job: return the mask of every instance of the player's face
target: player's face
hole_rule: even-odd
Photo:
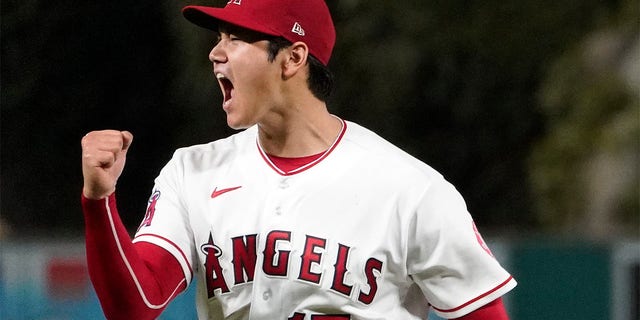
[[[210,53],[208,58],[213,62],[214,72],[223,94],[222,108],[227,113],[227,122],[230,127],[236,129],[246,128],[265,120],[269,115],[273,114],[278,104],[278,85],[282,78],[279,63],[268,61],[268,48],[269,42],[263,35],[244,29],[238,28],[228,25],[220,25],[219,40]]]

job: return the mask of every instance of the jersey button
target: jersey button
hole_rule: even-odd
[[[269,300],[271,298],[272,294],[272,293],[271,289],[267,289],[269,290],[264,291],[262,296],[265,301]]]
[[[287,179],[286,178],[281,180],[278,186],[281,189],[285,189],[289,187],[289,184]]]
[[[282,214],[282,211],[280,206],[277,206],[275,209],[275,214],[279,216],[280,215]]]

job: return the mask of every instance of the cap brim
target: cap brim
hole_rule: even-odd
[[[245,16],[232,11],[221,8],[201,6],[187,6],[182,9],[183,16],[191,22],[201,27],[212,30],[217,31],[220,21],[261,33],[274,36],[278,36],[278,33],[250,20]]]

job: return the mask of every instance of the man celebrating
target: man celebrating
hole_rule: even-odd
[[[223,8],[188,6],[182,12],[189,21],[218,33],[219,37],[209,56],[223,95],[222,107],[230,127],[242,131],[224,139],[177,150],[156,179],[145,216],[133,240],[129,236],[117,213],[115,190],[134,136],[126,131],[107,130],[91,132],[82,139],[84,183],[82,201],[86,224],[87,256],[91,278],[107,319],[155,319],[172,299],[196,280],[198,287],[196,302],[199,319],[281,319],[285,320],[376,319],[425,319],[430,306],[442,317],[468,319],[508,319],[500,297],[517,285],[515,281],[496,261],[479,234],[460,194],[438,172],[366,129],[329,113],[326,104],[334,82],[327,67],[336,38],[330,13],[323,0],[232,0]]]

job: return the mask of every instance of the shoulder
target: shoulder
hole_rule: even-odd
[[[220,165],[225,160],[243,153],[250,148],[255,147],[257,130],[255,126],[234,134],[225,138],[217,140],[204,144],[200,144],[176,149],[172,157],[171,161],[180,166],[191,167],[213,166]]]
[[[413,177],[422,180],[439,180],[444,179],[441,173],[426,163],[403,150],[374,132],[354,122],[347,122],[348,129],[343,140],[348,152],[360,153],[366,158],[362,160],[367,164],[388,171],[394,175],[404,176],[408,178]]]
[[[362,184],[366,184],[369,189],[381,190],[381,194],[388,196],[395,196],[400,206],[411,215],[422,215],[431,219],[434,215],[447,214],[448,210],[456,210],[463,214],[467,212],[465,202],[461,194],[453,184],[446,179],[444,175],[423,161],[413,156],[371,131],[359,125],[349,122],[348,129],[343,141],[344,147],[342,159],[347,159],[351,162],[347,171],[357,174]]]

